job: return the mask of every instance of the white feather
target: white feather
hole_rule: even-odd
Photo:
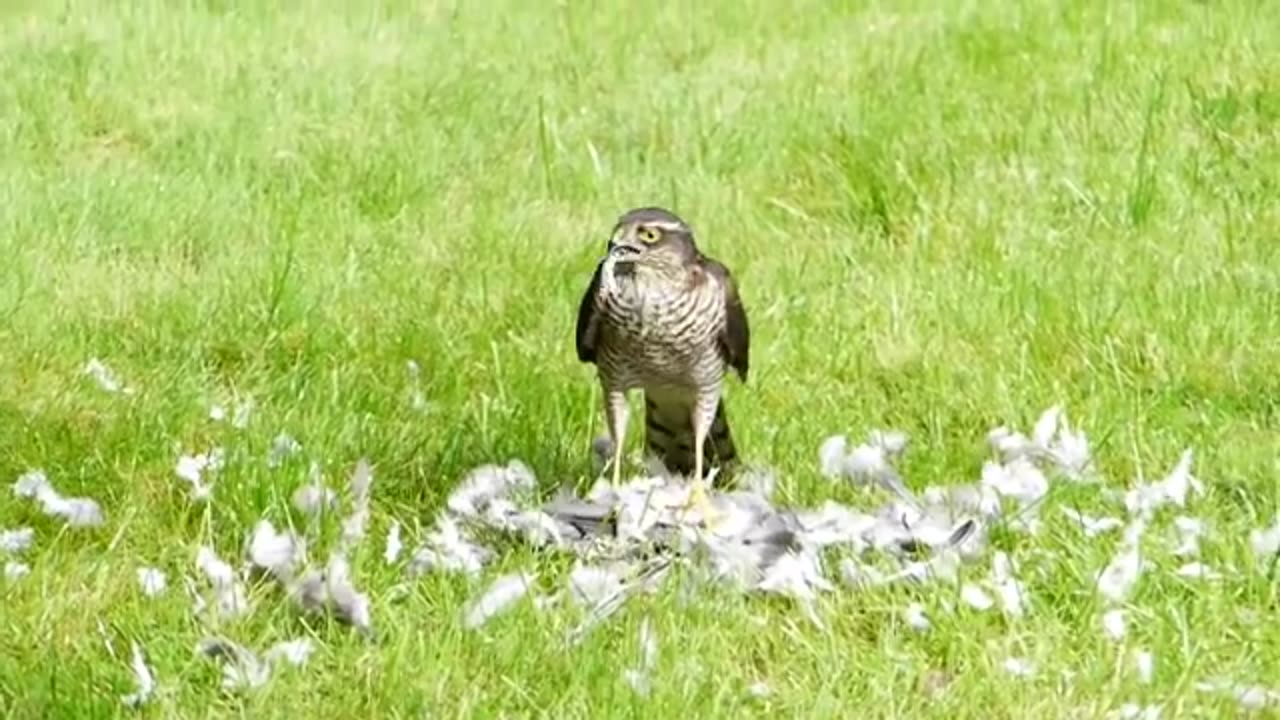
[[[6,561],[3,572],[6,580],[12,582],[22,578],[30,573],[30,567],[24,563],[13,561]]]
[[[904,618],[908,625],[919,632],[924,632],[930,630],[931,624],[925,612],[923,605],[917,602],[911,602],[904,611]]]
[[[138,707],[145,703],[152,695],[156,686],[155,678],[152,670],[146,663],[141,649],[135,641],[131,646],[131,661],[130,666],[134,674],[137,690],[133,693],[123,696],[122,700],[127,706]]]
[[[478,628],[505,611],[528,593],[532,583],[532,577],[524,572],[504,575],[496,579],[483,594],[469,605],[464,612],[463,627],[470,629]]]
[[[824,440],[819,449],[819,469],[822,475],[830,479],[838,479],[843,473],[846,454],[847,439],[842,435],[835,435]]]
[[[388,565],[395,563],[399,557],[403,547],[401,539],[401,527],[398,521],[393,521],[389,527],[385,542],[384,559]]]
[[[568,579],[571,599],[580,606],[592,607],[621,591],[623,586],[622,577],[614,571],[595,566],[585,565],[577,562],[571,572]]]
[[[971,607],[979,611],[990,609],[994,604],[993,599],[982,589],[970,583],[966,583],[962,585],[960,596],[961,600]]]
[[[1127,633],[1127,627],[1126,618],[1123,610],[1117,609],[1113,609],[1105,612],[1102,617],[1102,624],[1105,635],[1112,641],[1117,642],[1123,640]]]
[[[301,451],[302,447],[300,443],[287,433],[282,432],[273,439],[267,458],[267,466],[274,469],[282,465],[285,460]]]
[[[1004,661],[1003,666],[1006,671],[1013,676],[1025,678],[1033,676],[1036,670],[1035,665],[1026,659],[1018,657],[1009,657]]]
[[[158,569],[149,567],[141,567],[136,570],[137,579],[143,594],[149,597],[155,597],[161,595],[167,589],[167,580],[164,572]]]
[[[22,552],[30,548],[34,541],[34,530],[28,526],[11,530],[0,531],[0,552],[14,554]]]
[[[1276,514],[1275,520],[1271,526],[1264,528],[1252,530],[1249,537],[1250,545],[1257,560],[1262,561],[1271,561],[1277,553],[1280,553],[1280,513]]]
[[[35,499],[41,506],[44,513],[49,516],[62,518],[69,527],[97,527],[105,524],[105,517],[98,503],[92,499],[80,497],[65,498],[53,487],[42,470],[37,469],[26,473],[19,477],[13,486],[13,492],[17,497]]]
[[[278,642],[271,646],[264,654],[264,658],[269,662],[274,663],[282,661],[295,666],[300,666],[306,663],[315,650],[313,642],[306,638]]]
[[[1139,681],[1145,685],[1151,683],[1154,675],[1154,658],[1151,652],[1140,650],[1134,654],[1134,661]]]

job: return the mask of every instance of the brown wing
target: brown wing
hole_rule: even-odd
[[[595,306],[595,299],[600,287],[602,263],[597,266],[590,283],[580,303],[577,319],[575,344],[579,361],[594,363],[596,358],[596,343],[598,331],[598,325]]]
[[[742,381],[747,381],[749,362],[749,327],[745,309],[742,303],[732,276],[724,265],[713,259],[704,256],[699,260],[704,269],[717,278],[723,290],[726,316],[726,323],[719,336],[720,348],[728,364],[736,370]]]

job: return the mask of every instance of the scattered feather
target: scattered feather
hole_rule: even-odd
[[[1003,667],[1006,672],[1016,677],[1027,678],[1032,677],[1035,673],[1035,665],[1026,659],[1018,657],[1009,657],[1003,661]]]
[[[118,393],[131,394],[135,392],[133,388],[124,385],[115,374],[103,361],[95,357],[88,360],[82,372],[94,380],[101,389],[109,393]]]
[[[658,649],[658,643],[656,631],[654,631],[650,620],[646,617],[640,625],[639,634],[639,642],[641,653],[641,667],[647,670],[651,670],[656,664]]]
[[[506,610],[517,601],[527,594],[532,583],[532,579],[527,573],[512,573],[497,578],[490,586],[483,595],[471,603],[465,611],[463,625],[467,629],[478,628]]]
[[[1270,526],[1265,528],[1252,530],[1249,537],[1251,546],[1256,558],[1260,561],[1270,562],[1280,551],[1280,513],[1277,513],[1274,523]]]
[[[248,543],[248,557],[253,566],[267,571],[282,581],[286,581],[293,577],[295,567],[306,562],[306,541],[291,530],[279,533],[269,520],[261,519],[255,524]]]
[[[1097,583],[1097,588],[1100,594],[1107,599],[1117,603],[1122,602],[1129,596],[1140,574],[1142,565],[1141,558],[1136,549],[1126,549],[1118,553],[1100,574]]]
[[[251,608],[245,587],[237,579],[233,569],[219,557],[211,547],[201,546],[197,552],[196,563],[198,569],[205,577],[212,587],[215,599],[214,609],[220,617],[235,617],[247,614]],[[203,608],[203,603],[198,601],[197,612]]]
[[[643,697],[647,697],[651,694],[652,682],[650,676],[657,659],[657,637],[647,616],[640,624],[639,635],[640,659],[638,665],[623,671],[623,679],[637,694]]]
[[[1034,452],[1036,446],[1031,439],[1019,432],[1013,431],[1003,425],[991,430],[987,436],[988,444],[1006,461],[1026,456]]]
[[[393,521],[389,527],[385,541],[384,560],[389,565],[395,563],[402,552],[401,527],[398,521]]]
[[[29,574],[31,569],[27,564],[14,561],[6,561],[4,568],[4,575],[7,581],[13,582]]]
[[[350,487],[352,510],[342,522],[341,548],[353,549],[364,537],[367,530],[371,489],[373,478],[372,468],[367,458],[360,458],[350,480]]]
[[[214,448],[209,452],[196,455],[183,455],[179,457],[175,469],[175,473],[178,477],[191,485],[191,498],[198,502],[207,500],[210,496],[212,489],[212,484],[206,484],[202,478],[206,471],[215,472],[223,467],[225,454],[221,448]]]
[[[1181,577],[1191,579],[1200,579],[1213,581],[1222,579],[1222,575],[1204,564],[1199,562],[1191,562],[1183,565],[1176,570],[1175,574]]]
[[[313,643],[306,638],[279,642],[270,647],[261,658],[248,648],[224,638],[204,638],[197,645],[197,653],[204,656],[221,662],[223,676],[222,685],[224,689],[236,691],[256,688],[264,685],[269,678],[275,666],[282,662],[294,666],[303,666],[314,651]]]
[[[1026,507],[1040,500],[1048,491],[1049,487],[1047,478],[1031,461],[1023,457],[1019,457],[1003,465],[989,461],[984,464],[982,471],[982,482],[993,489],[1002,496],[1014,499],[1021,507]]]
[[[1091,452],[1089,442],[1083,430],[1073,432],[1064,413],[1061,424],[1054,440],[1049,444],[1049,451],[1052,458],[1068,480],[1078,481],[1083,479],[1091,461]]]
[[[213,585],[217,586],[230,584],[235,582],[235,573],[231,566],[221,559],[210,546],[201,546],[197,552],[196,564],[198,568]]]
[[[1188,494],[1193,488],[1198,494],[1203,494],[1203,486],[1190,472],[1193,455],[1192,449],[1186,449],[1182,454],[1174,469],[1161,481],[1150,484],[1139,484],[1125,494],[1125,507],[1131,515],[1149,515],[1167,504],[1173,504],[1180,508],[1185,506]]]
[[[960,596],[961,600],[974,609],[984,611],[989,609],[994,606],[994,601],[989,594],[974,584],[968,583],[964,583],[961,589]]]
[[[786,551],[780,555],[765,569],[764,576],[756,586],[758,590],[768,593],[775,593],[806,601],[811,601],[816,598],[816,592],[833,590],[834,586],[823,576],[820,564],[820,559],[816,552],[804,551]]]
[[[846,454],[847,440],[845,436],[838,435],[827,438],[819,447],[819,463],[820,471],[826,478],[837,479],[843,475]]]
[[[273,440],[267,458],[267,466],[273,469],[279,467],[289,458],[301,451],[302,447],[298,441],[286,433],[281,432]]]
[[[416,361],[409,359],[406,364],[407,370],[410,377],[411,390],[410,397],[410,404],[413,410],[418,411],[423,411],[427,409],[428,404],[421,389],[421,371],[420,367]]]
[[[429,533],[423,546],[416,550],[409,566],[410,575],[419,575],[436,569],[451,572],[462,572],[469,575],[476,575],[480,573],[484,565],[494,557],[493,551],[470,540],[452,517],[446,514],[442,514],[437,518],[436,529]]]
[[[1154,676],[1154,657],[1149,651],[1143,650],[1138,650],[1134,656],[1134,660],[1139,682],[1145,685],[1151,683]]]
[[[1124,524],[1120,519],[1113,517],[1093,517],[1079,512],[1071,508],[1062,507],[1061,512],[1080,526],[1085,536],[1091,538],[1121,528]]]
[[[1043,412],[1034,425],[1031,441],[1036,447],[1047,448],[1057,431],[1058,421],[1061,414],[1061,407],[1055,405]]]
[[[925,612],[923,605],[917,602],[911,602],[904,611],[904,618],[908,625],[919,632],[924,632],[930,630],[931,624]]]
[[[1259,685],[1247,685],[1223,679],[1218,679],[1205,682],[1196,683],[1195,687],[1204,692],[1222,693],[1231,695],[1241,707],[1250,710],[1259,710],[1271,707],[1280,706],[1280,691],[1273,690]]]
[[[646,698],[651,694],[651,681],[648,673],[635,668],[627,668],[623,670],[622,677],[625,683],[639,696]]]
[[[593,441],[591,447],[591,452],[594,470],[596,474],[601,474],[612,460],[614,450],[615,446],[611,438],[607,436],[598,436]]]
[[[155,597],[161,595],[167,589],[167,579],[164,572],[158,569],[149,567],[141,567],[136,570],[137,579],[143,594],[149,597]]]
[[[596,606],[623,589],[623,579],[619,574],[609,569],[576,563],[568,578],[571,599],[576,603],[583,606]]]
[[[604,598],[589,608],[583,620],[569,632],[567,640],[570,647],[574,647],[580,644],[590,631],[618,611],[631,596],[640,591],[653,592],[667,576],[672,566],[672,559],[659,556],[645,560],[636,571],[633,578],[614,593]]]
[[[844,463],[844,474],[856,483],[873,483],[888,491],[912,507],[919,507],[918,501],[907,488],[890,462],[890,457],[901,450],[905,445],[905,435],[895,432],[873,431],[867,442],[855,447],[847,456]]]
[[[1105,635],[1112,641],[1117,642],[1123,640],[1127,633],[1127,628],[1126,617],[1124,611],[1119,609],[1111,609],[1104,613],[1102,617],[1102,624]]]
[[[1007,615],[1020,618],[1025,612],[1026,592],[1025,587],[1014,575],[1011,561],[1006,553],[999,551],[993,556],[992,565],[992,584],[1000,601],[1003,612]]]
[[[256,406],[255,402],[251,397],[243,401],[238,402],[232,419],[232,426],[238,429],[243,429],[247,428],[250,422],[252,414]]]
[[[505,466],[490,464],[479,466],[468,473],[456,489],[447,499],[446,504],[450,511],[461,517],[476,517],[494,500],[506,498],[514,491],[524,491],[533,490],[536,485],[536,479],[532,472],[519,460],[512,460]]]
[[[1097,590],[1105,598],[1114,603],[1123,602],[1131,593],[1141,573],[1143,565],[1139,549],[1140,538],[1146,523],[1140,517],[1135,519],[1126,527],[1125,536],[1117,553],[1099,575],[1097,581]]]
[[[1174,519],[1174,525],[1179,537],[1179,543],[1171,553],[1176,557],[1194,557],[1200,554],[1200,541],[1205,533],[1205,525],[1202,519],[1184,516],[1179,516]]]
[[[766,682],[762,681],[757,681],[749,685],[747,689],[748,694],[755,698],[762,699],[772,695],[772,690]]]
[[[235,691],[261,687],[270,677],[271,667],[248,648],[228,640],[220,638],[204,638],[197,645],[197,653],[204,656],[221,662],[223,676],[222,685],[224,689]]]
[[[31,547],[34,541],[34,529],[29,527],[17,528],[19,529],[0,531],[0,552],[11,554],[16,554],[25,551]]]
[[[346,558],[342,553],[335,553],[330,557],[325,574],[325,587],[328,595],[329,607],[337,618],[353,626],[367,636],[372,633],[372,623],[370,603],[368,596],[356,588],[350,577],[350,568]]]
[[[746,491],[766,500],[771,498],[777,486],[777,476],[771,469],[758,467],[748,467],[741,473],[738,482]]]
[[[817,623],[812,603],[819,593],[833,588],[822,571],[822,549],[836,544],[851,555],[840,560],[839,573],[847,585],[864,587],[904,582],[915,585],[937,579],[958,582],[960,564],[988,551],[988,529],[1002,521],[1035,532],[1039,509],[1049,495],[1051,473],[1082,475],[1089,461],[1087,440],[1069,426],[1060,409],[1050,408],[1027,437],[1007,430],[990,435],[1002,459],[985,465],[980,482],[950,487],[931,487],[919,497],[910,492],[889,461],[905,447],[906,435],[877,431],[855,448],[842,436],[828,438],[817,451],[822,472],[863,484],[872,479],[896,497],[879,508],[863,512],[831,502],[817,509],[789,509],[773,506],[771,482],[709,493],[723,521],[710,531],[681,511],[688,499],[687,482],[657,471],[615,487],[603,479],[582,497],[564,487],[551,502],[536,506],[533,474],[517,461],[479,466],[464,475],[406,568],[411,576],[435,570],[478,574],[494,557],[494,550],[476,542],[504,537],[538,547],[550,545],[570,551],[578,559],[567,587],[550,596],[532,599],[541,608],[567,600],[588,609],[587,618],[569,635],[580,639],[588,629],[619,608],[640,583],[625,580],[641,563],[636,556],[642,552],[669,565],[680,555],[695,566],[694,579],[726,582],[741,590],[791,595]],[[1117,557],[1097,577],[1099,594],[1116,603],[1128,597],[1143,567],[1138,543],[1150,514],[1137,512],[1126,527],[1118,518],[1098,518],[1063,509],[1088,538],[1125,528]],[[996,552],[987,581],[962,584],[960,601],[980,611],[999,606],[1006,615],[1020,616],[1029,609],[1026,591],[1008,554]],[[464,610],[462,625],[477,628],[529,593],[527,575],[517,574],[500,577]],[[299,596],[324,598],[323,573],[315,573],[294,584]],[[920,630],[931,625],[921,606],[904,610],[908,624]],[[1158,486],[1176,498],[1182,475],[1176,470]],[[893,566],[880,570],[862,556],[881,552]],[[632,667],[638,692],[648,677]],[[1187,492],[1195,488],[1187,467]]]
[[[307,638],[277,642],[264,653],[264,659],[273,664],[282,661],[294,666],[301,666],[305,664],[315,650],[313,643]]]
[[[232,426],[237,429],[245,429],[249,423],[257,403],[251,398],[236,402],[231,419]],[[209,412],[209,419],[215,422],[222,422],[227,419],[228,413],[226,406],[219,404],[213,404]]]
[[[831,479],[845,478],[857,485],[873,483],[892,493],[909,505],[918,506],[918,502],[902,481],[890,462],[890,458],[902,452],[907,442],[906,434],[897,431],[872,430],[867,441],[849,451],[847,438],[841,435],[833,436],[825,440],[819,448],[819,463],[822,474]]]
[[[1179,507],[1184,507],[1189,490],[1194,489],[1201,494],[1203,491],[1198,482],[1191,473],[1191,465],[1194,452],[1190,449],[1185,449],[1176,466],[1161,483],[1168,499]]]
[[[1044,411],[1035,423],[1031,437],[1002,426],[993,429],[987,436],[988,443],[1001,457],[1003,462],[1008,463],[1020,460],[1046,459],[1053,463],[1066,479],[1078,482],[1086,479],[1085,473],[1091,460],[1089,443],[1084,433],[1073,431],[1061,407],[1056,405]]]
[[[149,699],[155,690],[156,684],[153,672],[145,661],[142,650],[135,641],[131,646],[132,651],[130,665],[135,677],[136,691],[121,698],[124,704],[130,707],[140,707]]]
[[[1154,705],[1141,706],[1135,703],[1125,703],[1115,710],[1106,715],[1107,720],[1158,720],[1161,716],[1161,710],[1160,706]]]
[[[311,482],[298,487],[292,495],[291,502],[295,509],[307,516],[314,517],[337,506],[338,498],[334,491],[320,483],[318,477],[314,477]],[[318,476],[318,467],[316,473]]]
[[[904,450],[908,441],[907,435],[903,432],[891,430],[880,430],[871,430],[868,441],[870,445],[881,449],[887,457],[899,456]]]
[[[69,498],[64,497],[53,488],[43,471],[37,469],[24,474],[14,483],[13,492],[17,497],[35,499],[41,506],[45,515],[62,518],[70,527],[98,527],[105,523],[104,514],[96,501],[85,497]]]

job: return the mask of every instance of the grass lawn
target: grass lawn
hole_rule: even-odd
[[[906,2],[468,3],[158,2],[10,4],[0,17],[0,530],[33,527],[25,577],[0,580],[0,706],[8,717],[975,717],[1102,717],[1128,703],[1162,706],[1164,717],[1229,717],[1240,707],[1229,694],[1198,691],[1196,683],[1218,677],[1271,688],[1280,671],[1277,586],[1251,552],[1248,531],[1273,523],[1280,491],[1280,13],[1261,2]],[[614,219],[630,206],[668,205],[695,226],[702,248],[734,271],[751,321],[751,378],[728,386],[728,414],[743,459],[777,469],[781,503],[866,502],[860,492],[820,476],[817,449],[827,435],[896,427],[911,437],[900,468],[914,489],[977,480],[994,425],[1027,429],[1055,403],[1089,436],[1103,484],[1116,490],[1164,476],[1188,447],[1206,492],[1155,516],[1142,544],[1149,566],[1127,603],[1128,635],[1116,642],[1104,635],[1094,578],[1115,552],[1119,532],[1090,538],[1052,506],[1038,535],[998,533],[995,543],[1023,567],[1031,605],[1022,619],[967,608],[948,584],[830,593],[819,602],[825,633],[781,599],[670,590],[636,600],[573,651],[559,641],[576,617],[523,604],[474,632],[460,627],[459,609],[499,573],[531,567],[548,587],[563,581],[564,561],[509,554],[477,578],[438,572],[412,581],[382,558],[382,538],[393,518],[403,525],[407,557],[456,483],[472,466],[521,458],[545,486],[592,481],[591,439],[604,432],[596,375],[573,354],[574,314]],[[352,575],[372,600],[375,643],[335,622],[304,620],[263,587],[254,613],[211,630],[193,615],[182,581],[204,543],[236,565],[255,520],[299,521],[289,499],[315,466],[338,489],[362,456],[375,466],[370,537],[352,558]],[[197,641],[213,631],[260,650],[279,640],[310,636],[316,654],[250,693],[223,692],[217,665],[194,654]],[[59,491],[98,499],[107,518],[100,528],[67,528],[8,489],[21,474],[40,467]],[[1216,582],[1178,577],[1170,550],[1178,512],[1207,523],[1200,560],[1225,576]],[[209,503],[196,503],[174,471],[179,455],[225,448]],[[635,660],[645,617],[660,640],[651,696],[639,697],[619,677]],[[130,641],[142,646],[160,687],[140,712],[128,708]],[[1125,512],[1095,487],[1065,487],[1053,494],[1096,516]],[[107,393],[82,371],[95,357],[133,391]],[[144,565],[166,571],[168,592],[147,598],[134,575]],[[902,618],[913,600],[928,608],[934,627],[921,634]],[[281,432],[302,448],[274,468],[265,460]],[[1154,676],[1143,684],[1131,658],[1144,649],[1154,657]],[[1006,672],[1010,656],[1035,664],[1028,678]],[[255,405],[243,428],[229,417],[249,397]],[[629,448],[639,452],[643,425],[633,413]]]

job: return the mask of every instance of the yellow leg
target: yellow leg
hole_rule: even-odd
[[[613,487],[616,488],[620,486],[621,482],[622,448],[622,443],[615,440],[615,447],[612,460],[612,473],[611,482]]]
[[[611,481],[614,488],[621,485],[621,472],[625,433],[628,422],[628,405],[625,391],[606,390],[605,397],[606,413],[609,432],[614,444]]]
[[[707,495],[705,483],[703,476],[703,454],[708,423],[703,423],[700,416],[694,416],[694,471],[688,506],[697,509],[700,513],[703,526],[710,529],[715,526],[720,517]]]

